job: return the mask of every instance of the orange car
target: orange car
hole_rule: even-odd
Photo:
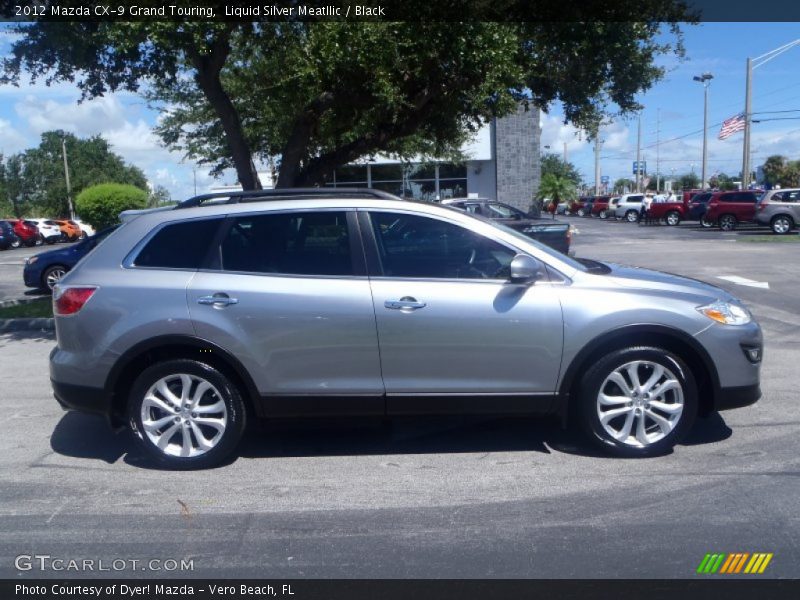
[[[69,241],[75,241],[81,237],[82,231],[79,225],[73,221],[69,220],[54,220],[55,223],[58,224],[59,228]]]

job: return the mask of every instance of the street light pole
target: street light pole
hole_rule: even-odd
[[[704,117],[702,161],[701,180],[701,189],[706,189],[707,181],[707,148],[708,126],[708,90],[710,85],[710,81],[714,76],[710,73],[706,72],[699,76],[694,76],[693,80],[703,83],[704,89]]]
[[[66,149],[65,138],[62,138],[62,154],[63,160],[66,186],[67,198],[70,216],[71,221],[75,219],[75,215],[71,195],[71,188],[68,165]]]
[[[641,162],[641,112],[638,119],[637,140],[636,179],[636,191],[637,193],[641,192],[641,177],[642,173]]]

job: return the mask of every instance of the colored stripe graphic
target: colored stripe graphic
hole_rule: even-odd
[[[697,568],[696,573],[701,574],[737,574],[741,573],[750,574],[763,574],[774,555],[773,553],[707,553]]]

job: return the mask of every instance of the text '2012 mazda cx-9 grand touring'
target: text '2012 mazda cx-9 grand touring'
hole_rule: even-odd
[[[191,199],[170,210],[143,211],[125,216],[124,223],[58,283],[53,296],[58,343],[49,360],[55,396],[64,408],[105,414],[114,426],[127,426],[145,451],[175,469],[213,466],[234,451],[248,419],[308,415],[396,415],[453,413],[552,414],[580,423],[590,438],[613,454],[632,457],[660,454],[674,446],[692,425],[696,415],[751,404],[759,398],[762,331],[741,302],[725,291],[706,283],[649,270],[572,259],[501,225],[440,205],[405,201],[374,190],[320,190],[245,193]]]

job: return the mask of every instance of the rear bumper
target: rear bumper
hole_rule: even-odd
[[[102,415],[108,417],[111,415],[112,404],[110,399],[102,388],[95,388],[91,387],[57,382],[51,379],[51,383],[54,393],[55,398],[63,409]]]
[[[759,400],[761,396],[760,384],[754,384],[754,385],[734,387],[722,388],[718,391],[716,399],[716,409],[720,411],[748,406],[753,404]]]

